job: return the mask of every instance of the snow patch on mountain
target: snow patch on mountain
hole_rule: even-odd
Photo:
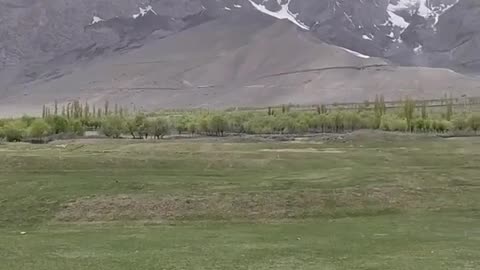
[[[395,13],[398,10],[396,5],[389,4],[387,8],[387,12],[389,16],[387,23],[387,25],[389,21],[393,26],[399,27],[403,29],[406,29],[409,25],[409,23],[405,21],[405,19]]]
[[[343,50],[360,58],[367,59],[371,58],[370,57],[370,56],[362,54],[358,52],[342,47],[339,46],[337,47]]]
[[[249,1],[257,10],[261,12],[279,19],[286,19],[292,22],[298,26],[299,27],[305,30],[310,30],[310,27],[301,22],[297,19],[298,15],[299,14],[293,14],[289,9],[289,7],[291,0],[288,0],[286,3],[282,4],[282,0],[277,0],[277,1],[281,8],[279,11],[274,12],[267,9],[265,5],[266,0],[263,0],[262,4],[258,4],[253,1],[254,0],[249,0]]]
[[[421,16],[425,18],[426,18],[430,17],[433,13],[433,12],[427,5],[427,0],[399,0],[397,4],[391,4],[391,2],[388,6],[388,10],[392,12],[400,11],[402,10],[409,9],[413,12],[416,8],[416,13]]]
[[[417,55],[421,53],[422,53],[423,49],[423,46],[422,45],[418,45],[418,46],[414,48],[415,55],[416,53]]]
[[[439,17],[459,2],[459,0],[455,0],[453,4],[448,5],[443,3],[435,7],[430,1],[426,0],[397,0],[399,1],[395,4],[390,3],[387,8],[387,11],[390,17],[390,20],[394,26],[397,26],[401,28],[408,28],[409,24],[405,19],[398,15],[397,12],[407,10],[411,15],[416,14],[425,18],[425,19],[429,19],[433,18],[434,21],[433,26],[434,26],[438,23]]]
[[[144,8],[139,7],[139,13],[133,15],[133,18],[136,19],[136,18],[145,16],[147,13],[151,12],[156,15],[158,15],[155,11],[151,5],[149,5]]]
[[[458,0],[457,0],[452,4],[450,5],[442,4],[439,6],[432,9],[434,15],[435,21],[433,25],[434,28],[437,24],[439,20],[440,15],[444,14],[446,12],[454,6],[460,1]]]
[[[97,16],[93,16],[92,22],[89,24],[91,25],[104,21],[105,21],[105,20]]]
[[[373,38],[371,36],[367,35],[362,35],[362,38],[366,40],[373,40]]]

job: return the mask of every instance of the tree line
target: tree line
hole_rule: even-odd
[[[25,116],[18,119],[6,119],[0,120],[0,138],[9,141],[18,141],[50,138],[55,135],[68,134],[75,136],[82,136],[84,132],[90,130],[111,138],[130,137],[135,139],[146,138],[152,138],[161,139],[168,134],[179,134],[217,136],[223,136],[227,134],[293,134],[316,133],[339,133],[348,132],[360,129],[377,129],[386,131],[409,132],[442,133],[459,131],[477,134],[480,129],[480,114],[469,112],[454,112],[453,102],[447,102],[446,106],[440,111],[433,112],[428,109],[427,104],[407,98],[403,102],[402,107],[387,111],[383,97],[379,96],[373,101],[373,106],[361,107],[356,110],[329,110],[323,105],[316,106],[316,110],[306,111],[291,111],[287,105],[279,108],[268,108],[267,112],[259,111],[210,111],[159,113],[130,113],[120,106],[116,105],[111,109],[108,102],[101,108],[90,107],[88,103],[82,104],[75,102],[62,107],[61,111],[55,101],[53,109],[44,106],[41,118]]]

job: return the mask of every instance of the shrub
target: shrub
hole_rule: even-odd
[[[26,124],[22,121],[15,121],[8,123],[3,129],[4,136],[7,141],[10,142],[18,142],[23,140],[25,136],[26,130]]]
[[[359,121],[359,128],[364,129],[374,129],[378,128],[377,120],[376,119],[375,114],[370,111],[364,111],[366,112],[361,112],[359,115],[360,120]]]
[[[31,116],[24,115],[23,117],[22,115],[21,121],[23,121],[28,128],[36,119],[35,117],[31,117]]]
[[[479,130],[480,130],[480,114],[474,114],[469,117],[467,121],[468,123],[469,128],[476,132]]]
[[[423,118],[416,118],[418,119],[414,119],[411,124],[412,125],[412,129],[417,132],[424,132],[425,130],[425,119]]]
[[[433,123],[433,127],[436,132],[444,133],[445,132],[449,131],[453,129],[453,125],[450,121],[441,119],[443,120],[434,120]]]
[[[33,138],[42,138],[47,136],[51,134],[51,128],[44,119],[35,119],[31,124],[29,128],[29,136]]]
[[[318,131],[325,132],[326,122],[327,122],[327,118],[326,114],[315,114],[317,115],[313,115],[307,119],[307,124],[310,130]]]
[[[115,138],[119,138],[125,130],[125,122],[123,118],[118,116],[109,116],[103,120],[101,130],[104,135],[108,137]]]
[[[245,124],[245,129],[246,133],[253,134],[270,134],[274,133],[274,130],[275,116],[265,116],[255,115],[255,116],[248,120]]]
[[[81,120],[75,119],[71,119],[69,122],[69,130],[76,135],[82,136],[83,135],[85,131],[85,127],[82,124]]]
[[[255,116],[255,115],[256,114],[247,112],[248,113],[240,112],[234,112],[236,113],[231,113],[227,115],[226,119],[228,123],[229,127],[228,126],[229,131],[237,133],[245,133],[246,131],[246,123]]]
[[[459,130],[460,131],[465,130],[469,128],[469,124],[468,119],[466,115],[462,114],[463,115],[458,115],[452,120],[453,126],[455,130]]]
[[[51,130],[53,134],[58,134],[67,132],[69,128],[69,124],[67,119],[66,118],[62,116],[54,115],[55,116],[50,116],[46,118],[47,125],[48,124],[51,128]]]
[[[353,131],[361,127],[361,120],[357,112],[344,112],[343,115],[343,127],[345,130],[349,130]]]
[[[402,119],[392,115],[391,115],[386,114],[382,116],[380,126],[381,129],[387,131],[407,131],[408,127],[407,121],[404,119]]]

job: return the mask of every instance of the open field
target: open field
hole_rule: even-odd
[[[320,140],[285,142],[258,140],[254,142],[231,138],[208,138],[161,141],[89,139],[54,142],[48,145],[14,144],[0,144],[0,269],[12,270],[21,269],[49,270],[64,269],[407,269],[480,269],[480,137],[444,139],[420,135],[360,131],[329,142]]]

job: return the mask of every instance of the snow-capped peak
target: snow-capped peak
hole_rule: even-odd
[[[455,0],[453,4],[449,5],[443,4],[436,6],[432,5],[429,0],[398,0],[397,4],[389,4],[387,10],[391,19],[393,24],[404,28],[408,27],[408,23],[403,22],[396,16],[400,17],[394,12],[405,10],[409,10],[411,15],[415,13],[427,19],[434,18],[436,24],[440,15],[444,13],[459,2],[459,0]]]
[[[255,8],[261,12],[279,19],[286,19],[292,22],[301,28],[305,30],[310,30],[310,27],[301,22],[297,19],[298,15],[299,14],[293,14],[289,9],[289,7],[291,0],[288,0],[286,3],[282,4],[282,0],[277,0],[278,4],[280,5],[281,9],[275,12],[268,10],[264,4],[267,1],[265,0],[261,3],[263,4],[258,4],[253,1],[254,0],[249,0],[249,1]]]
[[[136,19],[136,18],[145,16],[148,12],[152,12],[153,14],[158,15],[152,7],[153,6],[149,5],[144,8],[139,7],[139,13],[133,15],[133,18]]]
[[[91,24],[92,25],[100,22],[105,21],[105,20],[97,16],[93,16],[93,18]]]
[[[388,9],[390,11],[395,12],[400,10],[416,8],[417,14],[421,16],[426,18],[430,17],[433,13],[431,9],[427,6],[427,0],[399,0],[397,4],[389,4]]]
[[[434,29],[439,20],[439,17],[459,2],[459,0],[455,0],[451,5],[441,4],[437,6],[433,5],[431,1],[425,0],[397,0],[395,4],[390,3],[387,8],[387,12],[389,17],[385,24],[389,24],[395,27],[400,28],[402,33],[410,24],[410,23],[397,13],[403,11],[408,11],[411,15],[415,14],[419,16],[423,17],[428,20],[433,20],[432,26]],[[397,40],[401,40],[398,37]]]

